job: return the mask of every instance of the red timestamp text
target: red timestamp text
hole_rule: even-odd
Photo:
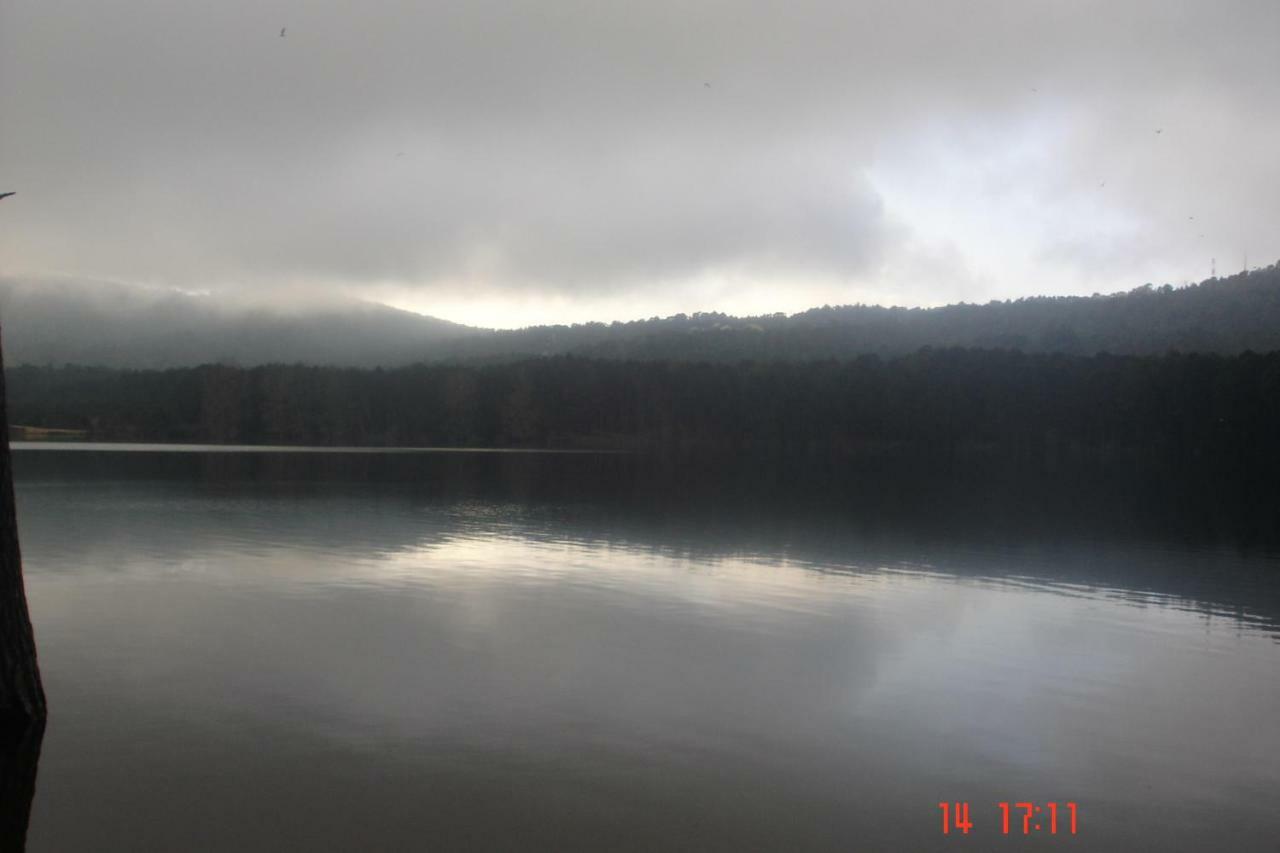
[[[1045,802],[1041,804],[1027,801],[1017,802],[1001,802],[996,804],[1002,833],[1027,835],[1040,834],[1056,835],[1061,834],[1077,835],[1079,824],[1079,810],[1077,802]],[[974,828],[969,802],[959,801],[955,802],[939,802],[937,807],[941,810],[942,833],[947,836],[953,832],[967,835]]]

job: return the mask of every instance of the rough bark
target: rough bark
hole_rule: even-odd
[[[23,580],[16,519],[4,384],[3,358],[0,354],[0,423],[4,428],[0,440],[0,719],[43,720],[46,715],[46,704],[38,667],[34,637],[29,615]]]
[[[37,770],[45,724],[43,720],[11,719],[0,723],[0,853],[20,853],[25,850],[31,808],[35,792]]]

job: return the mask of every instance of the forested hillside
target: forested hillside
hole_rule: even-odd
[[[924,346],[1016,349],[1020,351],[1075,354],[1161,354],[1171,351],[1233,353],[1280,349],[1280,265],[1182,288],[1145,286],[1125,293],[1087,297],[1032,297],[1008,301],[918,309],[865,306],[820,307],[794,315],[736,318],[721,314],[700,314],[625,323],[534,328],[466,339],[453,348],[458,354],[476,356],[544,355],[566,353],[612,358],[710,360],[843,358],[871,353],[887,356],[908,354]]]
[[[213,363],[254,365],[281,361],[348,366],[402,365],[440,353],[439,346],[477,332],[468,327],[372,303],[349,299],[291,306],[282,301],[255,302],[247,296],[203,295],[130,287],[108,282],[28,282],[0,280],[0,322],[3,328],[6,364],[79,364],[139,368],[161,368]]]
[[[358,301],[268,308],[225,303],[226,297],[136,291],[116,285],[40,286],[0,282],[0,318],[5,330],[6,364],[73,364],[149,368],[219,363],[249,366],[278,362],[372,367],[427,363],[489,363],[568,354],[607,359],[733,362],[846,358],[872,353],[887,357],[909,354],[925,346],[1016,349],[1024,352],[1159,355],[1170,351],[1231,353],[1280,350],[1280,267],[1274,266],[1182,288],[1145,286],[1125,293],[1087,297],[1033,297],[1008,301],[920,309],[867,306],[821,307],[790,316],[780,314],[743,318],[707,313],[625,322],[533,327],[510,332],[479,329]]]
[[[857,450],[894,444],[944,447],[993,445],[1032,452],[1056,448],[1125,448],[1176,453],[1187,459],[1210,453],[1257,460],[1276,457],[1280,422],[1280,354],[1133,356],[1075,356],[953,349],[927,349],[901,358],[729,364],[619,361],[561,357],[483,366],[422,365],[385,371],[271,365],[251,369],[216,366],[155,371],[21,367],[8,370],[11,423],[88,430],[91,439],[157,441],[333,445]]]

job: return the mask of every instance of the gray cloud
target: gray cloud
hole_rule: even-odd
[[[397,285],[430,294],[489,293],[633,296],[638,305],[707,274],[778,283],[826,302],[833,285],[936,301],[1156,274],[1247,247],[1260,261],[1279,254],[1280,121],[1271,103],[1280,73],[1280,6],[1271,0],[1227,3],[1157,2],[681,2],[244,2],[178,4],[148,0],[5,0],[0,12],[0,179],[21,194],[0,212],[0,273],[61,272],[195,286]],[[1058,280],[1011,281],[1037,264],[1059,272]],[[999,277],[993,260],[1021,253],[1030,260]],[[936,258],[959,256],[950,280]],[[964,231],[974,219],[988,222],[982,235]]]

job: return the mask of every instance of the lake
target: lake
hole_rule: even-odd
[[[383,850],[905,850],[1272,851],[1280,837],[1280,565],[1274,506],[1220,482],[1186,484],[1060,468],[1050,475],[920,464],[867,466],[578,454],[371,453],[23,447],[14,445],[19,519],[31,610],[50,707],[26,839],[28,851]],[[943,831],[941,802],[969,804],[970,833]],[[1024,839],[1022,811],[1013,804],[1011,836],[1003,835],[1001,803],[1033,803]]]

